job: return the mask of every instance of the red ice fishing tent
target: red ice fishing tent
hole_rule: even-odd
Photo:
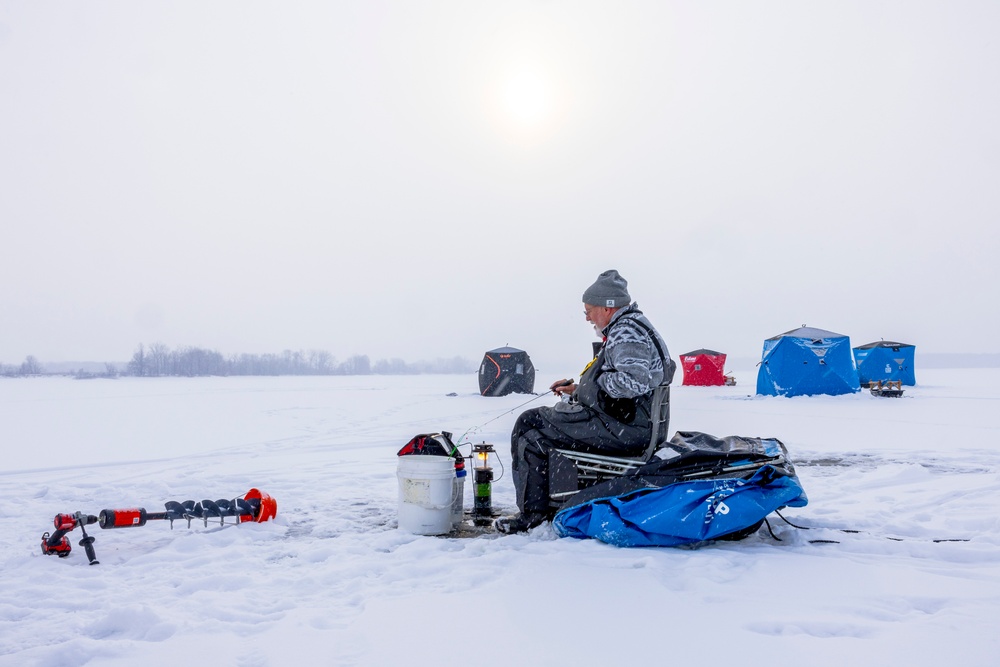
[[[723,386],[726,380],[724,370],[726,354],[708,349],[699,349],[680,355],[683,372],[683,380],[682,385],[705,386]]]
[[[525,351],[510,347],[501,347],[485,353],[479,372],[479,385],[482,396],[503,396],[514,392],[521,393],[533,393],[535,370],[529,356]]]

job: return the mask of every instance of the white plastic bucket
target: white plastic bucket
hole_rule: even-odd
[[[446,533],[452,530],[457,491],[464,487],[464,477],[460,485],[457,481],[454,458],[444,456],[405,455],[398,457],[397,476],[399,487],[398,528],[415,534],[434,535]],[[464,496],[459,492],[459,499]]]

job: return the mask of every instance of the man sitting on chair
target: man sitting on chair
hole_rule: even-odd
[[[521,414],[512,431],[511,446],[518,515],[496,519],[495,528],[505,533],[524,532],[549,519],[548,459],[551,449],[566,449],[611,456],[637,456],[644,451],[651,438],[650,408],[652,393],[658,385],[671,383],[676,366],[662,338],[633,302],[627,290],[627,281],[615,270],[607,270],[583,294],[585,316],[603,338],[603,343],[577,384],[560,381],[549,387],[554,393],[570,398],[553,406],[530,409]]]

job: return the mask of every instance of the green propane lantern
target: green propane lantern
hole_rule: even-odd
[[[473,485],[474,491],[474,502],[472,516],[474,524],[478,526],[485,526],[491,524],[494,516],[492,508],[492,490],[493,472],[489,459],[491,454],[495,455],[495,450],[492,444],[484,443],[473,445],[474,469]]]

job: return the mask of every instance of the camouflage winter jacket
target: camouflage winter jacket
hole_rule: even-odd
[[[661,384],[670,384],[677,364],[670,357],[666,343],[638,308],[636,303],[615,312],[611,321],[602,333],[606,338],[604,343],[602,364],[596,382],[611,398],[632,398],[651,393],[655,387]]]

